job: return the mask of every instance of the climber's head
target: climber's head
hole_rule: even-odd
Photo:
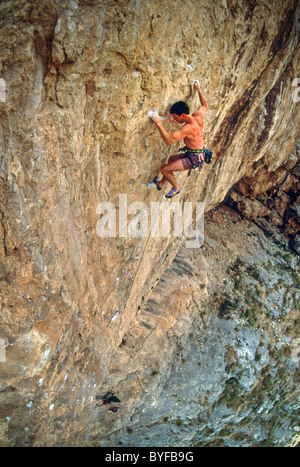
[[[188,105],[184,102],[183,101],[179,101],[175,103],[174,103],[170,109],[170,114],[175,114],[179,116],[181,116],[183,113],[188,114],[189,114],[189,109]]]
[[[179,122],[182,122],[182,118],[189,114],[189,109],[188,105],[184,102],[183,101],[179,101],[179,102],[174,103],[170,109],[170,113],[175,120]]]

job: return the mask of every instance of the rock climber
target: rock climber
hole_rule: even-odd
[[[204,115],[208,108],[207,103],[200,88],[199,80],[194,80],[194,88],[198,91],[200,102],[200,108],[190,116],[189,111],[189,107],[185,102],[181,101],[174,103],[170,109],[170,113],[174,120],[179,123],[184,123],[181,129],[171,135],[164,127],[157,112],[152,112],[150,116],[156,125],[162,138],[167,145],[171,145],[183,139],[185,146],[179,154],[173,155],[169,158],[167,164],[163,164],[160,170],[164,177],[159,181],[157,175],[153,180],[158,190],[161,190],[167,181],[171,184],[172,188],[165,197],[170,198],[180,193],[180,189],[172,172],[189,170],[203,164],[203,135]]]
[[[104,406],[105,405],[111,404],[113,402],[121,402],[118,397],[117,397],[111,392],[107,392],[102,398]]]

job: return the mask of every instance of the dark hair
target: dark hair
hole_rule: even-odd
[[[173,104],[170,110],[170,114],[174,113],[180,116],[184,113],[187,114],[189,114],[189,109],[188,105],[184,102],[182,101],[180,101]]]

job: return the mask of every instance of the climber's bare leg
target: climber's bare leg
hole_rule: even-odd
[[[186,170],[186,169],[181,158],[177,158],[171,162],[169,162],[161,167],[161,172],[163,176],[163,180],[167,181],[171,184],[175,191],[179,191],[179,186],[177,185],[176,180],[173,174],[173,171],[182,171]]]
[[[162,172],[163,176],[162,180],[157,183],[157,185],[161,188],[164,186],[167,181],[170,181],[166,177],[163,172],[163,168],[168,166],[169,164],[182,158],[185,154],[183,152],[182,154],[178,154],[170,156],[168,160],[167,164],[162,165],[161,170],[161,174]],[[175,178],[174,179],[175,181]]]

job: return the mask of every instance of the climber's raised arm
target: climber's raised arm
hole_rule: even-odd
[[[151,118],[155,123],[160,133],[162,138],[167,145],[170,145],[175,143],[183,139],[188,136],[189,132],[189,126],[184,126],[178,131],[172,134],[167,131],[162,124],[159,116],[158,113],[154,112],[151,116]]]
[[[203,115],[207,110],[208,106],[203,94],[201,90],[199,81],[197,80],[194,81],[194,86],[195,88],[198,92],[200,102],[200,106],[198,110],[192,115],[197,116],[198,113],[200,113]]]

